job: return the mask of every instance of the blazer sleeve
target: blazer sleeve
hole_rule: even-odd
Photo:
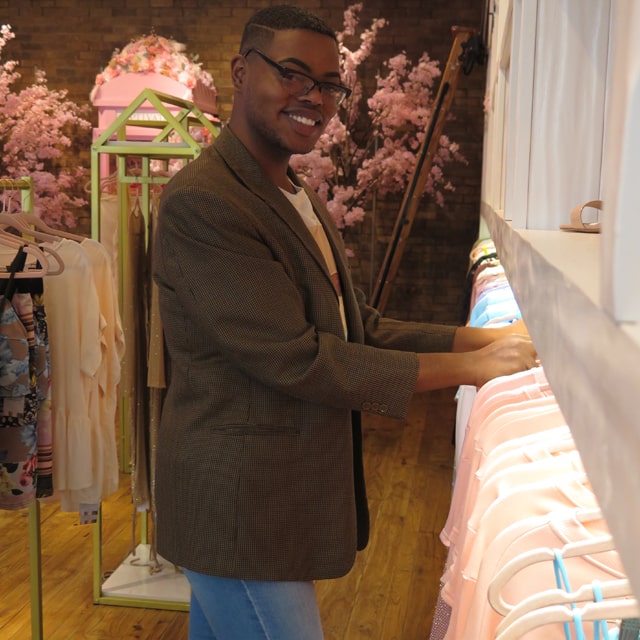
[[[363,323],[366,343],[380,348],[395,349],[420,353],[450,352],[452,349],[454,336],[457,326],[444,324],[403,321],[383,317],[377,310],[367,304],[364,293],[360,290],[355,290]]]

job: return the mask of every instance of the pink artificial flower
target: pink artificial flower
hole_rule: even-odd
[[[124,73],[155,72],[172,78],[190,88],[194,87],[197,81],[210,88],[215,89],[213,78],[208,72],[204,71],[196,56],[188,56],[185,52],[187,48],[184,44],[152,33],[129,43],[122,50],[115,49],[110,60],[105,68],[96,76],[90,99],[94,97],[98,87]]]
[[[384,18],[374,19],[368,28],[357,34],[363,3],[357,3],[348,7],[344,14],[344,30],[337,34],[340,52],[343,82],[352,88],[352,94],[329,124],[314,149],[308,154],[294,157],[291,163],[293,168],[308,181],[321,197],[339,228],[353,227],[362,221],[373,195],[385,196],[404,192],[416,166],[418,153],[425,138],[433,108],[435,86],[441,75],[438,62],[432,60],[425,51],[415,65],[401,52],[385,61],[383,73],[376,75],[376,88],[371,96],[365,97],[362,83],[358,76],[361,66],[371,54],[379,31],[388,23]],[[440,207],[444,205],[444,192],[454,188],[444,175],[444,166],[452,161],[466,162],[457,144],[442,135],[424,189]],[[359,39],[353,49],[349,49],[349,42]]]
[[[88,108],[83,109],[67,99],[67,91],[57,91],[49,89],[44,71],[36,70],[34,83],[14,93],[12,86],[21,76],[15,70],[18,65],[17,61],[7,61],[0,66],[0,177],[20,178],[29,174],[34,180],[34,207],[36,214],[55,226],[59,223],[75,226],[74,208],[88,204],[83,198],[71,194],[84,192],[83,188],[87,178],[87,169],[65,169],[60,166],[63,151],[72,145],[71,133],[79,130],[90,131],[91,123],[82,116]],[[8,40],[14,37],[9,25],[3,25],[0,29],[0,52]],[[19,195],[7,203],[8,211],[16,211],[22,207]]]

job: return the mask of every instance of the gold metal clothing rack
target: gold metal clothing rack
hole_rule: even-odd
[[[0,178],[0,190],[5,191],[21,191],[21,205],[22,211],[32,214],[34,211],[34,185],[33,180],[30,176],[17,179],[4,178]]]
[[[122,308],[126,279],[124,271],[128,260],[129,250],[124,213],[129,211],[129,187],[138,184],[140,210],[148,222],[153,190],[169,181],[169,175],[160,175],[152,170],[151,161],[178,161],[185,164],[199,156],[204,146],[192,135],[194,129],[203,129],[214,139],[220,131],[219,122],[210,120],[194,103],[147,88],[96,138],[91,149],[91,186],[92,238],[99,239],[101,224],[101,208],[102,181],[105,177],[100,171],[104,154],[115,158],[116,170],[109,178],[113,178],[119,203],[119,260],[120,303]],[[134,566],[126,558],[105,581],[102,563],[102,508],[94,528],[93,569],[94,603],[121,606],[188,611],[188,600],[174,599],[164,595],[164,590],[155,590],[156,584],[164,578],[161,572],[151,575],[142,562]],[[126,419],[128,398],[120,398],[120,471],[129,471],[130,448],[129,429]],[[139,556],[144,557],[148,546],[148,513],[143,511],[141,517]],[[150,132],[147,140],[132,139],[130,132],[144,128]],[[142,572],[142,578],[136,573],[135,588],[129,588],[129,572],[132,568]],[[155,110],[154,117],[140,118],[140,108]],[[129,164],[133,158],[136,162],[136,173],[132,175]]]

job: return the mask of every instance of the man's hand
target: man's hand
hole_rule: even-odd
[[[479,387],[495,377],[507,375],[532,368],[537,364],[537,354],[529,336],[520,334],[500,335],[490,342],[471,350],[449,353],[430,353],[418,354],[419,362],[419,370],[415,390],[417,392],[463,385],[474,385]]]
[[[477,360],[474,366],[476,373],[475,385],[479,387],[495,377],[512,374],[524,370],[534,368],[537,364],[537,353],[528,335],[515,333],[501,338],[476,351],[467,353],[471,356],[476,356]]]

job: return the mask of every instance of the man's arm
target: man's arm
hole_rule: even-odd
[[[461,327],[456,331],[452,353],[431,353],[419,354],[419,369],[415,392],[465,384],[481,386],[493,378],[532,368],[537,364],[537,353],[526,331],[526,326],[521,321],[501,328],[484,328]]]

